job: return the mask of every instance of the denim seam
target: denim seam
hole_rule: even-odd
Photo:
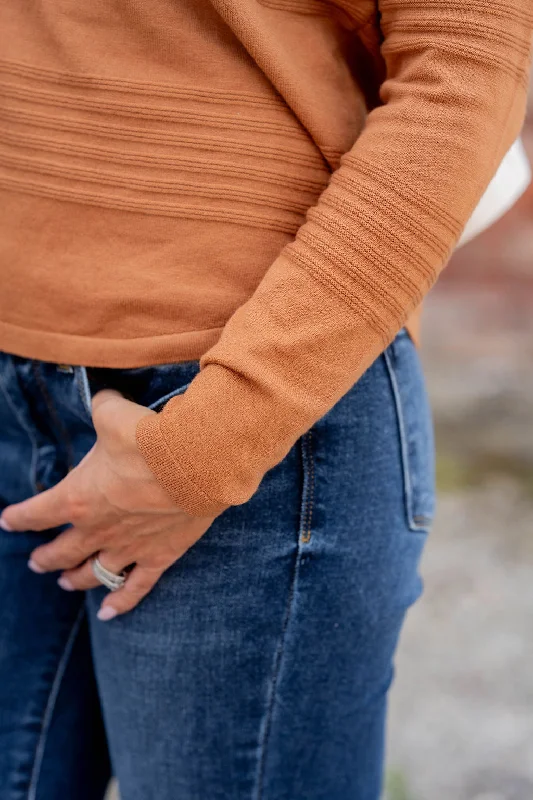
[[[287,633],[292,615],[302,553],[301,544],[310,541],[306,538],[307,531],[310,539],[314,490],[314,466],[312,462],[312,452],[311,447],[312,431],[310,430],[301,437],[300,445],[302,454],[303,475],[303,482],[300,521],[292,577],[287,599],[287,605],[280,638],[275,656],[274,661],[262,739],[260,746],[258,761],[257,786],[254,792],[254,800],[263,800],[264,794],[264,784],[268,743],[270,734],[278,684],[280,675]]]
[[[302,509],[301,516],[303,529],[301,532],[301,541],[304,543],[309,543],[312,532],[312,518],[314,499],[314,466],[312,442],[312,428],[301,438],[302,460],[304,471],[304,483],[302,495]]]
[[[41,729],[35,752],[34,761],[28,789],[27,800],[36,800],[38,784],[46,743],[47,736],[53,716],[55,706],[65,672],[85,611],[83,604],[73,624],[57,667],[55,675],[51,685],[50,691],[42,719]]]
[[[410,529],[414,531],[421,531],[426,529],[427,525],[426,521],[422,524],[416,521],[419,515],[413,515],[412,485],[409,461],[407,437],[404,418],[403,408],[397,376],[392,361],[389,351],[387,349],[383,355],[390,382],[395,405],[401,452],[405,504],[407,520]]]
[[[78,366],[74,368],[76,385],[84,408],[88,416],[88,420],[92,422],[92,400],[89,382],[86,368],[83,366]]]
[[[0,387],[11,410],[18,421],[21,427],[26,433],[30,441],[32,448],[32,453],[30,467],[30,482],[35,494],[38,494],[39,491],[37,487],[37,471],[38,445],[36,440],[32,433],[30,427],[26,424],[22,415],[20,414],[16,404],[9,393],[2,380],[0,378]]]
[[[279,681],[286,637],[291,617],[301,554],[298,544],[294,560],[292,577],[287,599],[287,605],[280,638],[275,655],[266,712],[262,739],[260,743],[258,761],[257,784],[253,795],[255,800],[263,800],[264,794],[264,785],[267,751],[276,697],[276,693]]]
[[[56,432],[65,447],[66,455],[69,469],[73,467],[75,462],[73,447],[67,430],[63,424],[61,419],[50,397],[46,383],[39,370],[39,364],[32,361],[32,371],[40,390],[42,396],[51,418],[57,427]]]

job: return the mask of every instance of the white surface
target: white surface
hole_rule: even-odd
[[[478,204],[465,228],[457,246],[461,246],[476,236],[491,225],[508,210],[512,207],[528,186],[532,178],[531,169],[522,142],[518,138],[504,158],[499,168]]]

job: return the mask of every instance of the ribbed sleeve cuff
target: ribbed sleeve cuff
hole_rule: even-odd
[[[178,506],[191,516],[204,516],[215,517],[222,513],[228,506],[209,497],[204,491],[191,480],[189,471],[178,462],[161,429],[161,420],[159,416],[150,416],[142,417],[138,424],[136,434],[137,444],[146,462],[160,484],[167,492]]]

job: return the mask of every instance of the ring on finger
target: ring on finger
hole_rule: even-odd
[[[125,570],[118,574],[111,571],[102,565],[97,555],[96,555],[91,558],[91,567],[94,575],[98,581],[112,591],[115,591],[119,589],[125,584],[127,574]]]

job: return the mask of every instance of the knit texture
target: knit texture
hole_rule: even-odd
[[[127,367],[200,357],[201,369],[186,391],[138,424],[138,445],[151,469],[178,504],[191,514],[215,515],[250,498],[267,470],[279,463],[300,436],[342,397],[410,319],[450,256],[464,226],[524,119],[533,19],[531,0],[304,0],[96,0],[83,12],[77,0],[39,4],[3,0],[0,17],[3,34],[0,70],[0,185],[4,210],[0,224],[0,265],[4,278],[0,309],[0,348],[20,355],[85,365]]]

